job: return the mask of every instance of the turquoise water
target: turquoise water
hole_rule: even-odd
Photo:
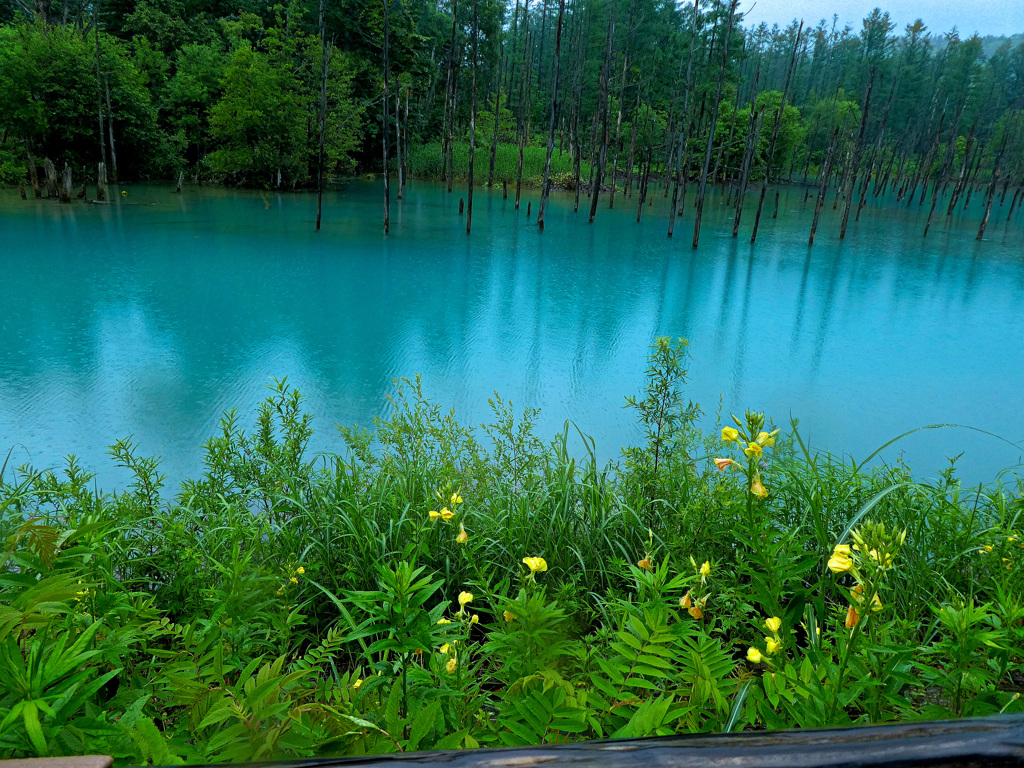
[[[691,250],[692,212],[678,223],[675,240],[665,238],[666,208],[660,194],[637,225],[635,201],[602,202],[595,225],[573,212],[571,196],[552,199],[543,234],[526,215],[529,194],[518,213],[500,193],[477,190],[472,237],[457,213],[459,191],[450,196],[435,184],[413,183],[393,210],[391,236],[382,237],[380,185],[356,181],[326,196],[323,231],[313,233],[314,196],[199,188],[177,195],[162,187],[130,187],[108,207],[21,200],[0,190],[0,449],[13,448],[11,463],[57,468],[71,452],[110,489],[126,479],[104,453],[113,440],[131,435],[144,455],[159,455],[172,482],[200,471],[203,440],[215,433],[222,410],[236,408],[247,426],[273,377],[285,377],[303,392],[316,429],[315,450],[341,450],[334,424],[365,425],[386,412],[394,378],[422,374],[425,393],[469,424],[488,417],[487,399],[495,389],[517,407],[541,407],[539,432],[552,437],[569,418],[595,439],[600,458],[614,458],[638,433],[623,396],[642,390],[647,347],[657,334],[691,338],[690,380],[685,393],[710,413],[758,409],[786,426],[792,414],[813,446],[862,458],[900,432],[938,422],[964,423],[1020,443],[1024,437],[1021,378],[1024,367],[1024,218],[995,211],[984,242],[975,242],[981,202],[934,225],[927,241],[921,238],[925,210],[870,206],[841,243],[830,195],[813,249],[806,244],[813,204],[798,190],[784,191],[778,220],[767,210],[756,247],[749,244],[749,216],[739,239],[730,238],[732,212],[715,192],[705,216],[700,249]],[[956,453],[965,479],[986,482],[1021,459],[1022,450],[975,432],[934,429],[908,438],[883,454],[888,462],[903,458],[919,476],[933,477]]]

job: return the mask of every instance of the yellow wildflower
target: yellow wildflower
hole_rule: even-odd
[[[442,519],[446,521],[454,517],[454,513],[445,507],[441,509],[439,513]]]
[[[749,457],[760,458],[762,454],[762,448],[757,442],[749,442],[747,447],[744,450],[744,454]]]
[[[761,447],[772,447],[775,443],[775,435],[777,434],[778,430],[771,433],[764,431],[759,432],[756,441]]]
[[[450,624],[451,622],[449,619],[441,617],[437,622],[436,621],[437,625],[441,625]]]
[[[698,603],[691,606],[688,610],[688,612],[691,616],[693,618],[698,620],[703,618],[703,614],[702,605]]]
[[[355,689],[359,689],[363,683],[363,679],[357,679],[352,683],[352,687]]]
[[[849,545],[840,544],[835,546],[833,553],[828,563],[829,569],[834,573],[840,573],[849,572],[853,566],[853,562],[850,551]]]
[[[764,623],[766,628],[774,634],[778,634],[779,630],[781,627],[781,619],[778,617],[771,617],[766,619]]]
[[[728,458],[715,458],[714,462],[718,470],[722,471],[731,465],[735,463],[732,459]]]
[[[463,503],[463,499],[459,493],[460,492],[456,492],[451,495],[450,502],[453,505],[455,505]]]
[[[473,614],[471,617],[470,624],[475,624],[479,623],[479,618],[478,614]]]
[[[279,596],[284,594],[284,590],[283,588],[279,588],[276,593]]]
[[[730,427],[723,427],[721,434],[721,439],[726,442],[732,442],[737,440],[739,436],[739,433],[737,429]]]
[[[464,544],[468,542],[468,535],[463,525],[460,522],[460,532],[456,538],[456,542],[460,544]]]
[[[531,573],[542,572],[546,571],[548,567],[545,559],[541,557],[526,557],[521,561],[530,568]]]
[[[638,561],[637,566],[642,569],[651,571],[653,570],[653,566],[649,558],[646,555],[642,560]]]
[[[691,594],[688,592],[684,597],[680,598],[679,604],[681,608],[688,610],[691,608],[692,604]]]
[[[701,566],[699,571],[701,576],[704,577],[708,576],[711,572],[711,567],[709,561],[705,561]]]
[[[771,655],[775,654],[781,647],[781,643],[777,640],[772,637],[765,636],[765,638],[767,653]]]
[[[431,520],[436,520],[441,517],[441,513],[436,510],[430,510],[428,513],[428,518]]]
[[[746,658],[750,662],[754,664],[760,664],[762,661],[762,655],[757,647],[749,647]]]
[[[453,657],[447,662],[446,666],[446,670],[448,674],[454,674],[457,669],[457,660]]]
[[[515,615],[510,612],[506,610],[503,613],[503,617],[507,622],[511,622],[516,620]]]
[[[448,643],[444,643],[440,648],[440,653],[447,655],[451,652],[451,645]]]
[[[289,582],[294,584],[298,584],[298,579],[294,576],[289,579]]]
[[[762,483],[760,479],[755,479],[751,486],[750,492],[757,497],[762,499],[767,497],[768,493],[765,487]]]
[[[464,607],[468,603],[472,602],[474,595],[467,591],[461,591],[458,597],[458,600],[460,607]]]
[[[299,566],[296,571],[297,575],[302,575],[306,572],[305,571],[304,567],[300,566]]]

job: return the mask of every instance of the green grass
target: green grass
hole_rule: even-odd
[[[340,455],[309,456],[310,421],[298,393],[283,383],[270,393],[248,431],[231,415],[205,446],[207,470],[177,489],[164,489],[158,461],[138,456],[127,440],[114,445],[111,459],[130,470],[134,482],[116,494],[100,492],[72,458],[61,473],[6,467],[0,473],[0,723],[0,758],[107,752],[121,765],[233,761],[418,749],[508,745],[685,732],[836,725],[1022,711],[1015,694],[1024,668],[1024,499],[1018,475],[982,488],[964,488],[950,468],[936,484],[915,482],[903,465],[868,470],[846,458],[806,452],[793,428],[782,428],[774,446],[759,413],[735,422],[765,445],[760,450],[696,430],[697,411],[683,401],[685,347],[660,340],[652,353],[646,390],[631,401],[645,439],[608,467],[568,451],[581,437],[571,427],[551,441],[534,433],[536,412],[517,413],[497,398],[489,425],[470,429],[425,396],[418,381],[402,383],[391,415],[369,432],[342,430],[347,450]],[[835,545],[861,542],[853,572],[833,573],[826,567]],[[883,607],[848,626],[857,584]],[[525,557],[543,557],[548,569],[531,576]],[[428,514],[444,508],[454,513],[448,521]],[[460,591],[474,596],[460,612]],[[735,462],[718,471],[714,458]]]
[[[409,153],[409,171],[415,177],[436,180],[442,179],[442,165],[441,142],[432,142],[412,147]],[[517,145],[499,143],[495,157],[494,184],[499,185],[504,179],[513,187],[517,178],[519,157]],[[524,148],[523,163],[523,184],[528,187],[539,187],[542,182],[547,150],[545,146],[528,146]],[[573,162],[567,150],[560,154],[556,143],[552,156],[551,175],[555,187],[568,189],[573,187]],[[484,142],[485,146],[478,145],[475,150],[474,180],[483,185],[488,179],[491,146],[489,142]],[[455,144],[454,153],[455,178],[463,182],[468,179],[469,153],[468,142]],[[581,179],[585,181],[589,178],[590,166],[588,162],[581,161]]]

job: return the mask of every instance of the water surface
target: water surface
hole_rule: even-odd
[[[517,407],[541,407],[539,434],[552,437],[569,418],[595,438],[598,455],[607,460],[638,436],[634,419],[622,401],[643,388],[646,348],[658,334],[691,339],[690,380],[685,392],[713,417],[721,396],[723,411],[764,410],[781,425],[799,416],[801,432],[814,446],[862,458],[892,436],[938,421],[970,425],[1020,442],[1024,437],[1020,376],[1024,369],[1024,218],[995,209],[984,242],[975,241],[981,201],[933,225],[927,240],[921,238],[925,209],[870,205],[841,242],[830,196],[814,248],[806,246],[813,205],[799,189],[783,190],[778,219],[765,212],[756,246],[749,243],[749,222],[731,239],[731,212],[716,191],[706,211],[699,250],[691,249],[692,212],[678,221],[675,239],[666,238],[666,205],[659,192],[637,225],[635,200],[602,201],[595,224],[573,211],[571,196],[552,199],[543,234],[525,214],[532,192],[518,211],[497,192],[477,191],[472,237],[457,213],[459,192],[449,195],[438,185],[414,182],[393,209],[391,236],[382,237],[380,183],[353,182],[325,197],[324,229],[314,234],[314,196],[198,188],[176,196],[168,187],[129,187],[108,206],[22,201],[0,190],[0,449],[14,448],[11,463],[57,468],[71,452],[110,489],[126,479],[104,453],[113,440],[131,435],[143,454],[160,456],[172,482],[201,471],[202,446],[225,409],[236,408],[247,426],[273,378],[285,376],[304,393],[316,427],[315,450],[341,450],[334,424],[367,424],[387,411],[394,378],[422,374],[425,393],[471,424],[488,417],[487,398],[496,390]],[[906,439],[884,454],[887,461],[905,460],[920,476],[933,477],[957,453],[964,477],[977,483],[1020,461],[1022,450],[971,431],[934,429]]]

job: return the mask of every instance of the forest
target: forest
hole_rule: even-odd
[[[844,204],[842,232],[853,208],[858,216],[868,196],[893,192],[909,202],[941,189],[947,214],[975,189],[1015,205],[1024,179],[1024,38],[963,37],[956,29],[940,34],[919,20],[898,31],[888,14],[877,8],[855,29],[827,19],[795,21],[787,27],[746,27],[739,1],[706,0],[683,4],[644,0],[518,0],[514,5],[485,0],[435,2],[385,0],[295,1],[274,5],[183,0],[2,0],[0,12],[0,183],[54,190],[57,175],[93,182],[100,162],[111,181],[161,179],[292,190],[357,174],[397,174],[398,197],[408,176],[514,187],[517,205],[523,185],[542,187],[542,201],[553,186],[587,195],[592,220],[601,196],[671,194],[679,211],[692,183],[698,223],[706,189],[718,183],[735,191],[737,228],[747,191],[760,186],[757,219],[765,202],[765,180],[794,180],[818,187],[818,209],[832,187]]]

